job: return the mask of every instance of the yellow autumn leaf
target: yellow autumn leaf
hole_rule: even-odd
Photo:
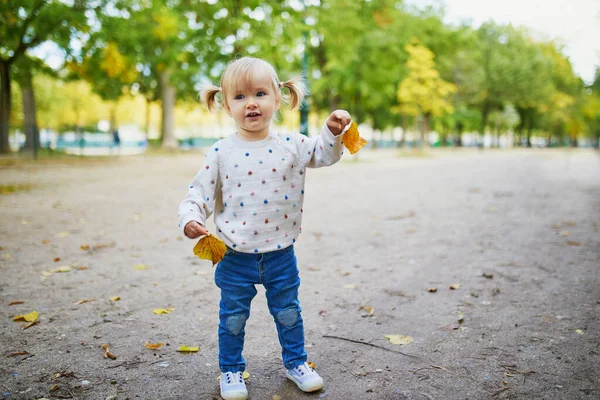
[[[163,314],[168,314],[172,312],[176,308],[170,308],[162,309],[164,308],[160,308],[158,309],[153,309],[152,312],[158,315]]]
[[[352,122],[350,128],[344,133],[343,138],[343,142],[345,146],[350,152],[352,154],[354,154],[367,144],[367,142],[364,138],[360,137],[359,131],[358,130],[358,126],[356,122]]]
[[[95,301],[95,299],[93,298],[91,299],[84,299],[77,302],[74,304],[80,305],[78,304],[83,304],[89,302]]]
[[[157,350],[158,349],[164,345],[163,343],[157,343],[153,344],[148,341],[145,343],[145,347],[153,350]]]
[[[452,290],[456,290],[460,288],[461,286],[461,284],[460,283],[456,283],[451,285],[448,287]]]
[[[113,296],[115,297],[110,297],[109,300],[113,302],[118,301],[121,299],[120,296]]]
[[[575,332],[581,335],[585,334],[584,333],[584,331],[580,329],[576,329]]]
[[[69,272],[73,270],[73,268],[69,266],[60,266],[60,267],[50,270],[50,272],[57,273],[64,273]]]
[[[395,344],[404,345],[412,343],[414,340],[411,336],[399,335],[385,335],[384,337],[389,340],[392,344]]]
[[[192,347],[181,345],[177,350],[177,352],[189,353],[193,352],[197,352],[199,351],[199,347]]]
[[[369,306],[365,306],[361,305],[360,307],[359,305],[359,312],[362,308],[363,309],[371,316],[374,315],[374,308]]]
[[[105,350],[104,357],[106,359],[111,358],[109,359],[115,360],[117,357],[109,351],[109,347],[107,344],[103,344],[101,347]]]
[[[34,310],[34,311],[24,315],[20,315],[13,317],[13,321],[21,321],[32,322],[37,320],[39,316],[38,312]]]
[[[211,260],[214,265],[221,261],[224,256],[226,251],[226,247],[223,241],[211,234],[202,238],[201,238],[195,246],[193,250],[195,255],[202,259]]]
[[[133,267],[136,270],[144,270],[148,269],[148,266],[144,264],[138,264]]]
[[[356,285],[354,284],[348,284],[344,285],[344,288],[349,289],[355,289],[356,287]]]
[[[316,365],[313,363],[309,361],[307,362],[309,366],[313,369],[315,369]]]

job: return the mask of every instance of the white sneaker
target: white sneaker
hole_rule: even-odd
[[[302,391],[307,392],[311,392],[319,390],[323,387],[323,379],[309,366],[307,362],[292,369],[287,370],[286,375],[289,379],[296,383],[296,384]]]
[[[243,377],[242,372],[238,372],[234,373],[230,372],[227,372],[222,374],[220,382],[220,394],[223,400],[246,400],[248,396],[248,392]]]

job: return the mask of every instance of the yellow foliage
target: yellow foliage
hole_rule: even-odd
[[[225,254],[226,250],[226,246],[223,241],[211,234],[202,238],[201,238],[195,246],[193,250],[195,255],[202,259],[211,260],[213,264],[213,266],[220,261],[221,261]]]
[[[160,12],[153,15],[152,17],[156,24],[152,32],[154,37],[160,40],[166,40],[176,35],[178,30],[177,27],[178,22],[176,16],[169,12],[167,8],[163,8]]]
[[[430,114],[436,116],[441,116],[453,112],[453,108],[450,102],[450,96],[458,90],[455,85],[443,80],[436,69],[433,52],[418,43],[418,41],[413,41],[414,44],[409,44],[405,47],[409,55],[407,66],[409,71],[407,77],[400,83],[397,94],[397,98],[400,103],[399,111],[408,115],[416,116],[420,114]]]
[[[102,70],[104,70],[110,78],[117,78],[124,83],[131,83],[137,78],[137,71],[134,66],[127,58],[119,52],[118,47],[115,43],[109,42],[103,50],[103,59],[100,66]]]

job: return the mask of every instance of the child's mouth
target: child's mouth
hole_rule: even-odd
[[[246,115],[248,116],[247,117],[251,118],[260,116],[260,113],[250,113]]]

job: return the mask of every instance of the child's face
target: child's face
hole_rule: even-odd
[[[279,109],[280,103],[279,93],[275,91],[272,79],[266,71],[256,71],[252,80],[245,85],[228,88],[224,106],[229,115],[233,117],[238,127],[238,135],[247,140],[260,140],[268,136],[270,123],[274,113]]]

